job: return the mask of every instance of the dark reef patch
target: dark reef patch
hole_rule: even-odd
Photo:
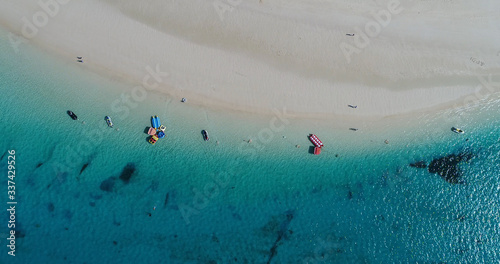
[[[73,214],[70,210],[66,209],[63,211],[63,215],[65,219],[70,220],[71,220],[71,219],[73,215]]]
[[[435,159],[429,164],[428,169],[429,173],[436,173],[448,182],[452,184],[464,183],[462,179],[461,180],[462,172],[459,166],[460,163],[469,161],[472,157],[472,154],[466,152],[458,154],[452,154],[442,157]]]
[[[136,169],[134,163],[128,163],[124,168],[122,171],[121,175],[118,177],[126,184],[128,184]]]
[[[424,161],[417,161],[419,162],[412,163],[409,165],[410,167],[421,168],[426,168],[427,166],[426,162]]]
[[[24,238],[26,234],[25,233],[23,230],[17,230],[15,231],[16,233],[16,238]]]
[[[109,177],[109,178],[101,182],[100,187],[101,190],[104,191],[109,192],[113,192],[115,188],[115,185],[116,177]]]
[[[164,207],[163,205],[164,209],[167,205],[169,201],[169,193],[167,193],[164,201]]]
[[[278,234],[277,238],[270,250],[270,254],[268,259],[267,264],[270,264],[272,260],[275,256],[277,254],[277,250],[279,245],[279,243],[287,233],[290,224],[294,216],[293,213],[295,213],[291,210],[285,212],[285,218],[281,223],[279,227]]]
[[[82,167],[80,171],[79,175],[81,175],[83,171],[87,168],[90,163],[85,163]]]
[[[411,167],[420,168],[427,168],[430,173],[434,173],[440,175],[443,179],[452,184],[464,183],[465,182],[461,179],[462,173],[460,166],[461,163],[466,162],[473,158],[473,154],[469,152],[462,152],[458,154],[452,154],[440,157],[432,160],[427,167],[426,161],[420,161],[410,164]]]
[[[49,212],[53,212],[55,209],[55,207],[53,203],[49,203],[48,206],[48,210]]]

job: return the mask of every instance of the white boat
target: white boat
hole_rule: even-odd
[[[461,134],[465,133],[464,132],[463,130],[455,127],[452,127],[451,130],[456,133]]]
[[[109,127],[113,127],[113,124],[111,118],[108,116],[105,117],[106,122]]]

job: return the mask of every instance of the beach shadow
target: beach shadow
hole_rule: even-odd
[[[310,146],[308,151],[310,154],[314,154],[314,150],[315,146]],[[307,138],[310,143],[311,141],[310,139],[309,136],[306,136],[306,138]]]
[[[315,147],[314,146],[310,146],[309,148],[309,152],[310,154],[314,154],[314,151]]]

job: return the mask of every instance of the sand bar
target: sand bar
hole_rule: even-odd
[[[129,82],[134,86],[141,86],[151,70],[159,72],[155,80],[162,80],[156,90],[179,99],[185,97],[190,98],[188,103],[227,110],[260,113],[272,113],[273,109],[287,109],[287,115],[301,117],[356,117],[378,118],[452,106],[481,89],[478,75],[499,73],[500,67],[500,18],[495,11],[500,4],[487,0],[473,2],[465,1],[377,1],[373,2],[340,0],[322,1],[163,1],[157,0],[144,2],[103,0],[75,1],[28,1],[4,2],[0,11],[0,23],[14,35],[8,35],[15,40],[20,36],[24,37],[16,48],[22,53],[22,45],[34,44],[76,62],[75,56],[84,56],[83,68]],[[348,104],[359,106],[355,111]]]

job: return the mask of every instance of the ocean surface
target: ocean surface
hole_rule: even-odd
[[[377,124],[365,123],[356,132],[337,129],[335,124],[325,124],[319,120],[290,120],[278,113],[274,116],[256,116],[206,109],[154,91],[134,95],[136,85],[121,83],[118,78],[106,79],[87,70],[83,64],[70,60],[56,58],[27,44],[22,44],[17,53],[10,47],[6,31],[1,31],[0,46],[0,128],[2,205],[0,231],[1,238],[0,263],[371,263],[500,263],[500,107],[498,90],[472,105],[395,120],[382,120]],[[8,200],[7,190],[8,150],[15,150],[15,176],[16,225],[15,256],[8,255]],[[408,166],[421,160],[425,165],[444,157],[462,157],[462,161],[445,168],[458,174],[455,185],[429,169]],[[152,147],[144,131],[153,115],[158,115],[167,128],[167,136]],[[310,153],[309,133],[315,133],[325,142],[325,149],[318,157]],[[115,128],[108,128],[104,120],[106,114],[113,118]],[[201,129],[207,129],[212,140],[203,142]],[[80,119],[75,122],[66,114],[67,109],[74,111]],[[465,129],[466,134],[451,133],[452,125]]]

